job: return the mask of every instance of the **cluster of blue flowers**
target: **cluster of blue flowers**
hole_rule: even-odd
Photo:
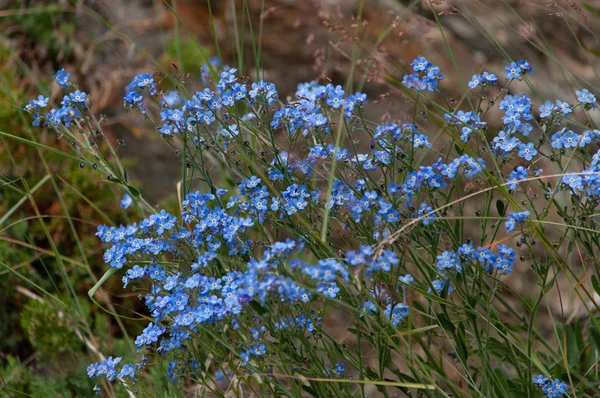
[[[497,78],[495,74],[487,72],[483,72],[482,74],[478,74],[474,75],[468,85],[469,89],[474,89],[478,87],[485,87],[489,85],[497,85]]]
[[[413,73],[408,74],[403,77],[402,84],[408,88],[420,91],[424,90],[433,91],[438,87],[440,80],[444,79],[444,76],[441,72],[439,67],[434,65],[424,57],[420,56],[411,63],[413,69]]]
[[[517,62],[513,62],[509,65],[504,68],[506,75],[506,79],[519,79],[524,72],[530,74],[533,72],[533,68],[530,65],[527,60],[521,60]]]
[[[363,304],[363,311],[366,313],[373,314],[377,313],[378,309],[376,302],[383,307],[383,313],[386,319],[387,319],[395,326],[399,325],[399,323],[409,315],[409,307],[403,303],[393,299],[390,292],[380,286],[376,285],[370,292],[373,299],[367,299]],[[398,279],[405,285],[410,285],[413,281],[412,276],[408,274],[402,279]]]
[[[293,214],[307,206],[297,203],[309,195],[304,187],[290,186],[282,194],[280,209],[272,204],[278,200],[270,196],[258,177],[252,177],[241,182],[238,187],[239,195],[231,196],[225,209],[217,205],[227,191],[219,190],[219,199],[212,194],[190,193],[185,197],[181,221],[163,211],[152,215],[138,224],[116,227],[100,226],[97,234],[103,242],[113,244],[105,253],[105,261],[114,267],[121,268],[131,258],[138,259],[140,254],[149,256],[151,265],[145,266],[136,265],[127,270],[123,280],[125,286],[136,280],[147,278],[152,281],[151,293],[145,296],[145,302],[154,319],[135,341],[137,349],[157,343],[159,352],[163,354],[176,349],[182,349],[198,330],[198,325],[228,322],[235,330],[244,309],[252,300],[265,305],[270,298],[282,303],[309,302],[313,296],[312,290],[296,282],[304,277],[313,282],[315,291],[331,298],[337,297],[340,291],[337,280],[347,283],[349,279],[348,265],[333,259],[323,259],[314,264],[291,258],[294,253],[300,253],[305,246],[304,239],[287,240],[270,244],[258,258],[250,258],[243,271],[232,270],[214,275],[211,265],[219,262],[219,248],[226,247],[230,256],[248,254],[253,244],[243,235],[255,222],[262,223],[267,213],[285,209],[281,214]],[[160,256],[168,253],[177,258],[186,258],[198,251],[196,261],[190,264],[190,274],[185,275],[178,269],[161,265]],[[319,321],[309,318],[308,314],[294,318],[281,318],[276,328],[301,327],[307,334],[315,331]],[[265,354],[265,344],[258,343],[240,353],[242,366],[248,363],[250,357],[260,357]],[[296,278],[282,275],[278,270],[285,265]],[[94,371],[94,375],[109,373]],[[96,370],[101,364],[91,367]],[[189,228],[182,227],[180,221]]]
[[[568,173],[563,176],[561,181],[563,185],[569,189],[571,193],[589,199],[596,199],[600,198],[600,150],[592,156],[592,159],[588,168],[583,170],[579,173]]]
[[[95,364],[91,364],[87,369],[88,376],[91,378],[97,377],[104,375],[111,381],[118,377],[122,379],[126,377],[134,379],[136,371],[140,366],[140,365],[135,366],[131,364],[127,364],[123,365],[120,371],[117,370],[117,365],[121,360],[123,358],[115,358],[109,357],[109,358],[100,362]]]
[[[39,95],[37,99],[32,100],[23,108],[33,116],[33,126],[40,126],[42,119],[45,125],[52,127],[56,127],[62,124],[68,128],[73,122],[82,116],[82,110],[88,107],[88,99],[87,94],[76,89],[74,92],[64,96],[61,102],[61,107],[57,109],[52,109],[43,116],[41,111],[48,106],[49,98]],[[54,78],[61,87],[66,88],[70,83],[70,73],[59,70],[54,77]]]
[[[450,202],[457,180],[478,180],[487,172],[485,159],[463,149],[454,157],[433,151],[429,138],[410,122],[386,122],[371,129],[362,119],[366,95],[359,92],[348,95],[341,86],[313,82],[300,84],[292,101],[281,103],[275,86],[269,82],[240,83],[235,69],[224,68],[214,89],[208,87],[186,98],[176,91],[164,93],[152,74],[140,74],[128,85],[124,103],[151,118],[147,102],[152,98],[159,100],[157,131],[168,141],[176,135],[191,137],[199,151],[217,150],[225,158],[230,145],[248,146],[245,135],[254,134],[258,141],[269,141],[278,133],[293,143],[302,139],[306,150],[288,152],[266,145],[260,155],[262,164],[240,167],[242,178],[231,191],[214,187],[208,192],[189,192],[183,200],[180,217],[163,210],[129,226],[99,227],[97,235],[107,246],[103,261],[122,272],[124,286],[144,280],[152,284],[143,298],[153,319],[134,342],[139,351],[154,350],[164,356],[171,352],[184,352],[205,327],[225,327],[250,333],[235,345],[233,355],[236,365],[252,369],[270,355],[268,343],[276,331],[286,330],[311,335],[323,328],[323,320],[310,309],[319,300],[344,300],[353,273],[361,271],[370,285],[370,296],[360,300],[362,317],[380,315],[396,328],[410,314],[404,291],[415,285],[433,294],[452,293],[454,279],[468,267],[479,267],[489,274],[510,275],[517,259],[515,250],[504,244],[440,243],[431,259],[435,275],[425,283],[416,282],[411,274],[397,277],[404,266],[401,253],[393,245],[377,248],[407,221],[430,234],[445,220],[438,204]],[[522,162],[500,181],[514,194],[532,171],[538,177],[543,171],[533,167],[543,150],[528,138],[536,124],[532,100],[523,94],[505,95],[498,105],[503,114],[501,131],[490,142],[489,157],[508,163],[514,153]],[[578,107],[594,110],[597,99],[586,89],[577,92],[578,105],[558,101],[540,106],[539,124],[548,127],[551,148],[559,150],[582,147],[600,138],[600,130],[587,130],[580,135],[564,128],[551,132]],[[353,234],[352,249],[338,250],[338,259],[313,249],[322,243],[312,235],[290,227],[298,221],[318,226],[324,212],[348,229],[356,228],[365,234]],[[50,100],[41,96],[26,105],[37,126],[43,121],[52,128],[67,127],[78,121],[88,104],[87,94],[77,90],[63,98],[62,108],[43,113]],[[485,112],[455,109],[444,114],[445,124],[461,146],[486,129]],[[567,173],[562,179],[562,188],[588,198],[600,196],[600,150],[583,173]],[[412,62],[413,72],[403,77],[403,85],[423,96],[423,90],[436,91],[443,76],[439,68],[420,56]],[[353,143],[352,148],[326,142],[332,137],[332,117],[336,112],[350,131],[360,130],[368,135],[370,151],[360,153]],[[120,358],[109,359],[88,367],[89,377],[132,378],[147,360],[117,369]],[[542,377],[534,380],[549,398],[562,396],[568,387],[556,379],[553,383]],[[506,85],[533,72],[526,60],[506,66]],[[531,217],[529,210],[515,211],[504,218],[505,230],[513,232]],[[498,84],[498,78],[490,72],[474,75],[468,85],[470,89],[485,89]],[[319,189],[318,173],[335,163],[340,172],[332,178],[326,195]],[[196,358],[179,358],[169,364],[168,378],[176,380]],[[405,162],[418,149],[436,154],[437,161],[416,166]],[[281,312],[271,325],[254,314],[257,306]],[[265,229],[284,226],[295,238],[272,239]],[[60,70],[54,78],[61,87],[69,87],[69,74]],[[380,276],[395,275],[393,286],[380,286]],[[130,195],[124,195],[120,205],[125,210],[136,203]],[[324,372],[344,375],[343,362]],[[252,168],[264,166],[266,170],[256,174]],[[257,234],[266,238],[254,243]]]
[[[485,270],[489,273],[496,271],[501,275],[511,274],[513,265],[516,261],[516,252],[511,248],[502,244],[497,246],[497,254],[493,254],[491,249],[480,247],[475,249],[471,243],[465,243],[459,247],[457,251],[446,251],[437,257],[436,267],[441,276],[446,276],[449,271],[462,272],[465,265],[472,263],[477,263],[482,264]]]
[[[207,88],[194,94],[188,101],[181,97],[177,91],[168,92],[162,96],[160,117],[162,124],[157,130],[164,136],[169,136],[183,132],[193,132],[195,127],[199,125],[210,126],[218,120],[225,121],[230,118],[228,113],[238,102],[247,100],[252,107],[258,99],[264,101],[270,106],[279,98],[275,86],[271,83],[262,81],[253,83],[249,91],[246,85],[237,82],[236,69],[227,69],[221,73],[216,92]],[[127,88],[127,94],[123,100],[126,107],[137,109],[144,114],[147,112],[143,101],[146,92],[151,96],[158,97],[157,85],[151,74],[141,74],[134,78]],[[237,134],[237,125],[233,124],[229,126],[223,126],[221,132],[223,136],[230,137]]]
[[[508,232],[512,232],[519,223],[522,223],[529,217],[530,213],[529,211],[522,211],[524,212],[519,212],[511,214],[507,216],[507,220],[504,224]]]
[[[542,375],[538,375],[532,379],[535,386],[541,389],[541,390],[547,398],[557,398],[564,397],[568,392],[568,385],[558,379],[550,380]]]

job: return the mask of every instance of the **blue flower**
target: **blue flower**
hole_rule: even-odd
[[[583,190],[583,181],[584,181],[581,176],[574,174],[566,174],[568,175],[564,175],[562,179],[562,183],[568,186],[573,192],[577,193]]]
[[[132,225],[98,228],[97,235],[106,246],[103,258],[111,267],[122,268],[122,283],[142,282],[141,296],[153,320],[135,340],[136,348],[179,359],[168,364],[168,375],[171,380],[199,371],[199,364],[186,353],[204,328],[232,331],[230,344],[242,366],[252,363],[269,374],[270,361],[262,362],[278,335],[271,330],[307,334],[322,332],[317,307],[332,298],[347,300],[353,292],[350,271],[364,273],[365,287],[373,297],[359,301],[359,316],[377,314],[368,321],[387,320],[397,326],[409,315],[409,307],[398,301],[412,283],[417,290],[431,281],[429,294],[452,293],[451,279],[467,267],[496,276],[511,274],[516,261],[516,251],[503,244],[475,248],[471,243],[445,241],[434,247],[435,273],[416,281],[401,262],[402,248],[384,244],[410,216],[415,229],[426,242],[436,237],[445,222],[433,208],[461,193],[454,188],[484,172],[486,165],[483,159],[466,154],[461,145],[449,147],[433,165],[409,165],[414,148],[433,148],[429,138],[408,122],[387,122],[370,129],[362,123],[362,106],[367,100],[365,93],[346,94],[342,86],[313,82],[298,84],[295,99],[280,103],[275,85],[267,82],[241,83],[235,69],[219,67],[220,77],[214,85],[204,65],[205,87],[190,96],[173,91],[160,93],[152,74],[140,74],[132,80],[123,99],[125,106],[146,113],[144,106],[154,100],[157,131],[169,140],[175,133],[188,138],[192,149],[220,152],[243,180],[226,190],[210,185],[210,191],[189,193],[183,200],[181,214],[176,217],[163,210]],[[525,180],[539,150],[526,138],[534,129],[533,101],[524,94],[505,95],[499,103],[503,128],[492,141],[492,157],[506,169],[517,152],[521,164],[505,178],[507,188],[514,191]],[[556,149],[583,147],[600,139],[600,131],[587,130],[579,134],[565,128],[554,133],[550,126],[560,125],[575,107],[563,101],[547,102],[540,107],[541,123]],[[61,108],[39,111],[48,105],[48,98],[38,97],[25,106],[35,122],[60,129],[85,121],[82,108],[89,106],[87,94],[77,91],[62,98]],[[486,112],[451,109],[444,115],[445,123],[465,143],[483,137],[487,123],[482,118]],[[584,199],[600,197],[600,151],[583,173],[564,175],[561,186]],[[416,58],[402,81],[405,86],[416,91],[436,91],[444,74],[424,57]],[[348,140],[332,145],[331,109],[343,110],[349,129],[357,129],[369,142],[361,142],[362,154]],[[120,357],[88,366],[89,377],[133,378],[146,362],[117,367]],[[348,235],[330,249],[316,240],[308,227],[319,228],[324,208]],[[267,134],[274,132],[294,145],[297,138],[307,149],[281,152],[249,137],[260,130]],[[541,377],[532,381],[549,397],[568,393],[566,384]],[[315,186],[322,185],[323,170],[328,170],[334,161],[339,163],[338,178],[333,181],[326,199]],[[520,79],[533,70],[526,60],[506,66],[507,80]],[[474,74],[468,85],[471,90],[496,84],[498,79],[493,73]],[[259,153],[253,166],[230,162],[241,147]],[[529,211],[507,214],[504,224],[509,233],[529,218]],[[577,92],[578,105],[588,110],[595,106],[596,97],[584,88]],[[269,321],[257,315],[259,307],[272,308],[278,316]],[[69,74],[61,70],[54,76],[60,86],[69,86]],[[341,376],[345,371],[343,362],[325,372]],[[134,198],[124,194],[120,206],[128,209]],[[357,242],[353,251],[343,247],[343,242]],[[295,236],[280,241],[276,237]],[[300,253],[306,245],[309,254]]]
[[[537,150],[532,142],[526,144],[524,143],[519,144],[518,149],[519,149],[518,154],[518,156],[525,159],[529,161],[531,161],[533,157],[537,154]]]
[[[511,152],[515,149],[519,147],[521,143],[519,139],[515,137],[505,138],[500,144],[499,147],[501,149],[507,154]]]
[[[44,108],[48,105],[49,99],[48,97],[44,97],[43,95],[39,95],[38,98],[30,101],[30,105],[32,105],[34,109],[40,108]]]
[[[61,87],[66,88],[68,85],[71,74],[69,72],[65,72],[64,69],[62,69],[57,71],[53,78]]]
[[[579,102],[586,104],[596,105],[596,97],[586,89],[585,88],[580,91],[576,91],[577,98]]]
[[[543,387],[548,381],[548,378],[543,376],[544,375],[539,375],[534,377],[533,377],[532,381],[534,384],[535,385],[539,387]]]
[[[552,102],[548,101],[547,101],[542,105],[540,107],[540,117],[544,118],[551,115],[554,110],[555,110],[555,106]]]
[[[201,119],[200,119],[203,123],[207,125],[211,125],[216,119],[214,113],[211,111],[206,111],[201,115]],[[220,107],[220,102],[216,101],[215,104],[219,104]],[[213,106],[215,105],[211,103],[212,107]]]
[[[161,101],[161,105],[164,107],[172,108],[176,106],[180,101],[180,97],[178,92],[176,91],[169,91],[163,95]]]
[[[120,373],[119,372],[119,377],[123,378],[124,377],[129,377],[133,379],[135,377],[136,367],[131,364],[125,364],[122,369]]]
[[[106,375],[109,380],[113,381],[116,376],[117,378],[118,372],[115,366],[121,361],[122,357],[115,358],[109,357],[109,358],[98,363],[88,366],[87,371],[89,377],[92,378],[97,377],[102,375]]]
[[[150,86],[154,83],[154,79],[153,79],[151,74],[141,74],[136,76],[136,80],[137,86],[141,88]]]
[[[518,63],[519,68],[523,71],[527,72],[528,74],[532,74],[533,70],[533,69],[528,62],[529,61],[524,60],[520,60]]]
[[[449,251],[444,251],[441,256],[437,256],[437,260],[436,267],[440,273],[444,273],[447,270],[455,270],[458,272],[462,271],[460,260],[457,255],[453,252]]]
[[[510,173],[507,181],[508,187],[510,190],[514,190],[518,188],[519,182],[527,178],[528,174],[527,169],[521,166],[518,166],[514,171]]]
[[[245,98],[247,94],[247,90],[245,85],[235,84],[233,90],[233,94],[236,101],[237,101],[241,100]]]
[[[473,75],[472,79],[471,80],[468,84],[469,88],[474,89],[479,86],[482,80],[482,76],[480,75]]]
[[[484,249],[480,247],[476,250],[476,251],[473,257],[474,257],[475,260],[481,262],[479,263],[484,263],[488,261],[491,256],[491,251],[488,249]]]
[[[444,75],[440,73],[440,68],[431,64],[423,57],[418,57],[411,64],[415,73],[404,75],[402,83],[406,87],[420,91],[424,90],[433,91],[438,85],[438,81],[443,79]]]
[[[179,361],[176,360],[169,363],[167,368],[167,372],[168,380],[174,383],[176,383],[177,379],[175,378],[177,377],[176,372]]]
[[[568,388],[567,384],[563,382],[556,378],[553,382],[549,382],[544,385],[542,389],[543,393],[549,398],[557,398],[562,397],[568,392]]]
[[[562,130],[552,135],[551,140],[551,146],[554,148],[558,149],[563,148],[564,144],[563,139],[563,132],[565,131],[565,127]]]
[[[87,368],[87,373],[89,378],[91,378],[95,377],[98,371],[98,364],[96,363],[92,363],[94,364],[90,364]]]
[[[441,293],[444,289],[446,287],[447,281],[435,280],[433,281],[432,282],[432,286],[436,293]],[[448,285],[448,289],[447,291],[449,295],[453,290],[453,287],[450,285]],[[434,292],[430,289],[428,289],[428,294]]]
[[[419,57],[413,60],[411,64],[412,67],[415,72],[420,71],[425,71],[426,69],[430,64],[425,57],[421,56],[419,56]]]
[[[138,349],[143,345],[147,345],[158,341],[159,336],[160,336],[165,332],[165,328],[154,323],[150,323],[143,331],[141,335],[136,338],[135,343]]]
[[[226,91],[228,92],[223,93],[221,97],[221,103],[225,106],[231,106],[234,104],[235,100],[234,93],[231,91]]]
[[[427,136],[423,134],[416,132],[415,132],[412,139],[412,143],[415,148],[424,147],[430,148],[433,146],[432,145],[429,141]]]
[[[475,251],[472,244],[470,243],[466,243],[462,245],[458,249],[457,253],[464,258],[471,259],[475,253]]]
[[[506,73],[506,78],[509,79],[516,79],[520,78],[522,70],[517,63],[514,62],[510,62],[512,63],[504,68],[504,69]]]
[[[164,124],[158,131],[163,135],[168,136],[172,134],[177,132],[176,128],[173,126],[169,124]]]
[[[278,94],[274,84],[268,82],[261,81],[252,83],[252,88],[249,93],[250,97],[254,99],[259,97],[264,98],[269,106],[273,105],[274,101],[278,99]]]
[[[78,90],[77,90],[69,95],[69,99],[75,104],[81,104],[86,107],[87,101],[87,94]]]
[[[429,214],[433,212],[433,208],[425,203],[422,203],[419,208],[416,217],[421,218],[424,225],[428,225],[432,223],[438,217],[434,214]]]
[[[444,166],[441,172],[443,176],[444,175],[451,179],[455,178],[456,174],[458,173],[459,167],[459,163],[457,162],[452,162],[452,163],[445,165]]]
[[[255,345],[251,348],[250,353],[255,356],[259,357],[263,356],[266,352],[266,348],[265,344],[261,344],[263,343],[256,345]]]
[[[331,298],[335,298],[339,292],[340,290],[336,283],[320,283],[317,288],[317,291]]]
[[[138,108],[143,114],[146,113],[145,107],[144,107],[142,103],[143,97],[142,95],[134,91],[133,91],[129,93],[123,98],[125,107],[134,108]]]
[[[341,86],[339,85],[334,88],[331,84],[330,86],[329,84],[327,92],[328,93],[327,100],[327,104],[334,108],[338,108],[345,103],[344,98],[343,98],[345,93]]]
[[[411,285],[414,281],[414,279],[411,274],[405,274],[407,275],[400,276],[398,277],[398,281],[403,284],[406,285]]]
[[[497,82],[497,78],[494,73],[483,72],[482,77],[488,84],[495,85]]]
[[[394,305],[391,303],[386,306],[384,313],[390,320],[394,326],[397,326],[402,320],[408,316],[409,311],[409,307],[405,304],[401,303]]]
[[[240,357],[242,361],[241,361],[240,365],[242,366],[246,366],[250,360],[250,352],[248,351],[243,351],[241,352],[240,353]]]
[[[561,140],[564,147],[567,148],[574,148],[578,146],[580,142],[582,137],[579,135],[570,130],[568,130],[562,134]]]
[[[251,190],[252,190],[260,185],[261,181],[261,179],[255,176],[253,176],[249,179],[244,181],[245,187]]]
[[[572,109],[568,103],[560,100],[557,100],[556,103],[558,110],[565,116],[572,112]]]
[[[507,216],[507,221],[505,221],[505,226],[508,232],[512,232],[515,228],[516,225],[523,222],[529,217],[530,213],[529,211],[523,211],[525,212],[520,212],[511,214]]]
[[[130,207],[133,202],[133,201],[132,197],[128,194],[124,194],[121,201],[120,202],[120,207],[124,209],[126,209]]]

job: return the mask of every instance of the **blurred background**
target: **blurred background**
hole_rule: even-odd
[[[123,108],[122,98],[126,84],[139,72],[159,72],[175,74],[192,87],[201,80],[202,53],[239,69],[242,75],[255,80],[257,63],[262,71],[261,78],[275,83],[282,99],[292,95],[299,82],[317,80],[323,83],[347,84],[368,94],[367,118],[377,122],[400,120],[415,109],[398,85],[413,58],[423,54],[447,75],[441,86],[449,99],[461,103],[465,98],[465,88],[472,75],[485,70],[503,76],[503,67],[512,60],[527,59],[535,70],[530,83],[511,84],[511,91],[527,93],[534,99],[575,99],[575,89],[598,87],[600,1],[499,0],[495,1],[457,0],[212,0],[152,0],[56,1],[0,0],[0,131],[52,146],[60,146],[49,132],[30,128],[30,120],[20,111],[29,98],[40,92],[59,102],[58,90],[50,84],[52,75],[61,67],[72,73],[72,80],[91,96],[94,113],[106,116],[105,130],[123,156],[137,185],[152,204],[172,205],[179,174],[179,159],[141,119]],[[141,323],[109,316],[87,301],[87,291],[103,271],[101,248],[93,237],[97,223],[126,222],[131,215],[120,211],[116,195],[89,170],[81,169],[75,163],[4,137],[0,141],[0,260],[0,337],[0,384],[36,396],[85,396],[92,390],[83,370],[94,354],[73,334],[71,321],[54,306],[36,299],[30,281],[64,299],[79,302],[87,328],[109,338],[92,341],[100,351],[111,352],[127,351],[128,331],[133,335]],[[122,291],[118,277],[97,298],[118,313],[132,315],[125,308],[140,308],[135,293]],[[563,301],[561,307],[550,299],[549,305],[559,317],[576,318],[582,309]],[[511,282],[515,289],[525,292],[529,279],[516,275]]]
[[[4,1],[0,2],[5,67],[18,68],[27,79],[47,80],[57,69],[66,68],[85,91],[91,94],[95,111],[110,116],[108,131],[132,144],[122,148],[122,154],[136,158],[135,176],[144,182],[144,193],[152,199],[161,199],[172,190],[174,178],[168,166],[173,159],[150,136],[122,107],[123,89],[136,73],[161,71],[186,73],[190,82],[199,81],[202,62],[198,46],[209,56],[220,56],[226,64],[242,69],[242,75],[256,78],[255,60],[256,44],[249,32],[243,37],[237,26],[251,21],[255,38],[262,31],[260,63],[264,71],[264,79],[276,83],[282,98],[293,93],[298,83],[313,80],[344,84],[351,72],[356,87],[360,82],[374,103],[378,99],[383,106],[370,106],[371,120],[413,109],[408,103],[404,106],[401,92],[385,75],[401,79],[408,64],[418,55],[425,56],[444,71],[446,78],[442,85],[450,97],[460,99],[472,74],[486,70],[501,75],[509,59],[528,59],[534,70],[531,88],[522,83],[512,88],[538,98],[574,99],[574,87],[582,81],[593,87],[598,81],[597,68],[600,51],[594,27],[600,26],[600,2],[529,0],[525,1],[367,0],[264,0],[228,1],[180,0],[171,2],[144,0],[112,1]],[[358,37],[353,37],[358,14],[363,26]],[[352,42],[362,46],[359,56],[352,55]]]

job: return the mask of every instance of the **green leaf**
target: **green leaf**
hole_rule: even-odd
[[[388,346],[381,345],[379,359],[381,364],[384,368],[389,366],[388,365],[390,364],[391,360],[391,354],[390,350]]]
[[[31,196],[25,195],[6,212],[0,219],[0,226]],[[32,194],[38,190],[44,183],[52,177],[50,175],[46,175],[30,190],[30,194]]]
[[[461,220],[459,219],[457,219],[454,224],[454,235],[458,237],[460,234]]]
[[[493,384],[497,387],[497,396],[507,397],[512,396],[518,396],[513,393],[511,394],[509,391],[509,386],[507,382],[507,378],[501,369],[496,368],[493,372],[497,375],[493,379],[497,382]]]
[[[108,269],[98,282],[88,291],[88,296],[92,299],[96,292],[113,274],[117,272],[117,268],[111,267],[112,268]]]
[[[590,3],[584,2],[585,3],[581,3],[582,7],[586,9],[586,10],[595,14],[600,15],[600,8],[593,6]]]
[[[598,352],[600,352],[600,330],[598,330],[597,326],[592,322],[591,322],[588,329],[589,335],[589,340],[595,347]]]
[[[576,365],[579,355],[579,351],[577,345],[577,340],[574,333],[573,329],[569,326],[559,327],[560,344],[566,344],[567,361],[571,367]]]
[[[141,194],[140,195],[140,191],[136,188],[130,185],[127,186],[127,187],[132,195],[136,198],[139,198]]]
[[[250,304],[250,305],[259,315],[263,315],[267,312],[263,306],[258,302],[255,300],[253,300]]]
[[[25,240],[25,236],[27,232],[29,229],[29,223],[25,221],[21,221],[10,228],[11,234],[13,234],[13,236],[19,240],[23,241]]]
[[[302,389],[307,392],[312,396],[318,396],[318,395],[314,389],[310,386],[304,385],[302,385]]]
[[[567,356],[568,362],[571,367],[576,367],[580,353],[580,352],[577,346],[577,340],[573,330],[570,326],[566,331],[567,341]]]
[[[581,320],[577,320],[574,327],[575,336],[577,344],[578,351],[582,351],[585,347],[584,339]]]
[[[462,155],[464,151],[463,150],[459,145],[455,144],[455,149],[458,155]]]
[[[594,358],[592,358],[593,349],[591,345],[586,345],[583,350],[582,350],[577,362],[579,370],[581,373],[585,373],[593,364],[594,360]]]
[[[466,334],[465,327],[463,322],[459,322],[458,327],[457,339],[457,343],[459,354],[464,361],[466,362],[468,359],[469,355],[468,348],[465,342],[466,340]]]
[[[598,278],[594,275],[593,274],[591,279],[593,287],[596,293],[600,295],[600,282]]]
[[[75,160],[80,162],[82,159],[60,150],[32,141],[16,136],[0,131],[0,136],[3,136],[18,142],[24,143],[28,145],[42,149],[55,154]]]
[[[593,49],[589,49],[588,52],[589,52],[597,57],[599,57],[600,59],[600,51]]]
[[[452,332],[450,333],[454,333],[456,329],[455,325],[451,321],[446,314],[440,314],[438,317],[439,322],[443,329]]]
[[[398,333],[392,336],[392,337],[397,336],[405,336],[417,334],[428,331],[433,329],[437,329],[440,325],[431,325],[423,327],[414,329],[412,329]]]
[[[498,199],[496,202],[496,208],[498,212],[499,216],[504,217],[506,208],[504,203],[502,200]]]

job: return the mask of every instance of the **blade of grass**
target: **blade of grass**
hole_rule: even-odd
[[[24,203],[28,200],[27,196],[25,195],[14,204],[0,219],[0,225],[1,227],[11,215]],[[33,194],[51,178],[49,175],[46,175],[35,185],[32,187],[31,192]]]

